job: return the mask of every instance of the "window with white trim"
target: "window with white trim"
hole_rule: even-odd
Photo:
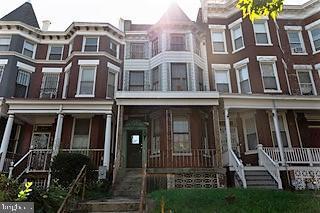
[[[146,43],[131,43],[130,46],[130,58],[133,59],[144,59],[145,57],[145,47]]]
[[[238,87],[239,93],[247,94],[251,93],[251,88],[249,76],[248,69],[248,68],[247,64],[236,69],[237,73]]]
[[[185,63],[171,63],[171,90],[174,91],[188,91],[188,87],[187,72],[187,64]]]
[[[312,44],[313,52],[319,52],[320,50],[320,25],[318,25],[314,27],[309,30],[309,36]]]
[[[95,89],[96,73],[96,66],[81,66],[80,69],[79,79],[78,86],[77,95],[84,96],[94,96]]]
[[[182,154],[187,153],[191,153],[191,146],[190,127],[189,116],[174,114],[173,112],[172,119],[172,125],[173,145],[173,152],[176,153],[180,153]]]
[[[280,89],[277,73],[276,69],[276,65],[275,62],[266,62],[262,61],[264,62],[260,62],[260,67],[262,75],[263,81],[264,90],[267,92],[268,91],[279,91]]]
[[[16,80],[15,95],[14,97],[21,98],[26,98],[28,93],[29,85],[30,83],[31,73],[27,72],[28,71],[20,70],[19,68]]]
[[[214,69],[215,82],[216,86],[216,90],[223,93],[227,93],[231,92],[231,88],[229,74],[229,70],[225,69]]]
[[[4,71],[5,66],[4,65],[0,65],[0,84],[2,79],[2,78]]]
[[[35,44],[27,40],[25,40],[24,43],[22,53],[24,55],[31,58],[34,58],[35,54],[35,50],[36,46]]]
[[[144,71],[130,71],[129,74],[129,91],[143,91],[144,89]]]
[[[9,51],[11,41],[11,37],[9,36],[1,36],[0,39],[0,51]]]
[[[68,52],[68,56],[70,56],[73,50],[73,43],[70,43],[69,46]]]
[[[152,40],[152,57],[157,55],[159,52],[159,39],[157,36],[156,38]]]
[[[303,40],[301,31],[293,30],[288,30],[287,33],[290,47],[292,55],[293,54],[305,53],[305,49]]]
[[[110,39],[109,46],[109,47],[111,55],[116,56],[114,57],[118,57],[118,44],[115,42],[111,40]]]
[[[170,50],[177,51],[185,51],[186,49],[186,41],[185,34],[181,34],[173,33],[175,34],[170,34]]]
[[[108,71],[107,82],[107,96],[111,98],[114,98],[115,89],[116,73],[112,71]]]
[[[160,152],[160,117],[158,116],[154,118],[152,118],[151,123],[151,154],[159,154]]]
[[[259,45],[267,45],[271,44],[271,40],[269,31],[268,24],[267,20],[262,20],[264,21],[258,21],[254,22],[253,26],[254,30],[256,44]]]
[[[98,50],[99,37],[84,37],[84,41],[83,50],[85,52],[97,52]]]
[[[286,122],[285,116],[284,114],[280,114],[279,116],[278,114],[278,120],[280,132],[281,137],[282,141],[283,147],[289,147],[288,128],[285,122]],[[275,129],[273,119],[271,113],[269,117],[270,123],[270,127],[272,135],[272,139],[273,141],[274,147],[278,147],[278,144]]]
[[[160,77],[159,66],[158,66],[152,69],[152,91],[159,91],[160,89]]]
[[[60,60],[62,59],[63,49],[63,45],[50,45],[49,49],[49,53],[48,58],[50,60]]]
[[[300,89],[301,95],[315,95],[315,88],[313,80],[313,78],[311,70],[297,70],[297,75]]]
[[[60,73],[44,73],[43,76],[42,83],[41,87],[40,98],[55,98],[57,97],[59,78]]]
[[[88,149],[89,145],[90,137],[89,139],[90,133],[91,119],[83,118],[75,118],[74,121],[75,122],[74,125],[73,138],[72,145],[71,149]]]
[[[244,48],[244,43],[242,29],[241,24],[239,24],[231,28],[232,43],[233,47],[233,51],[236,51],[240,49]]]
[[[212,52],[215,53],[226,53],[227,51],[226,45],[225,32],[224,30],[213,30],[211,31],[212,47]]]
[[[245,139],[246,145],[246,151],[248,151],[257,150],[258,140],[258,136],[256,126],[256,120],[254,115],[249,115],[251,116],[245,116],[243,119],[243,127]]]
[[[204,91],[204,87],[203,76],[203,69],[202,69],[198,66],[196,66],[197,76],[198,91]]]

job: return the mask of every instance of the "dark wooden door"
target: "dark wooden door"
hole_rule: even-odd
[[[142,131],[140,130],[128,130],[127,133],[127,167],[130,168],[141,168],[142,166]]]

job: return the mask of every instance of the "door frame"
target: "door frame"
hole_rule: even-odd
[[[143,165],[147,162],[147,127],[146,123],[140,120],[130,120],[126,122],[123,129],[122,150],[123,150],[121,154],[121,167],[126,168],[127,168],[127,132],[128,130],[137,131],[142,131],[142,167],[143,169]]]

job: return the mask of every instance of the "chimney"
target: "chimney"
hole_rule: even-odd
[[[41,30],[44,31],[48,31],[49,27],[51,24],[52,23],[48,20],[44,20],[43,22],[42,20],[42,26]]]

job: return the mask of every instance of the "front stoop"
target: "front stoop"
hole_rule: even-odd
[[[112,198],[112,199],[93,201],[91,201],[83,203],[79,203],[79,210],[73,212],[90,212],[94,213],[103,212],[123,212],[121,213],[129,212],[127,213],[139,212],[139,207],[140,201],[136,199],[122,198]]]

